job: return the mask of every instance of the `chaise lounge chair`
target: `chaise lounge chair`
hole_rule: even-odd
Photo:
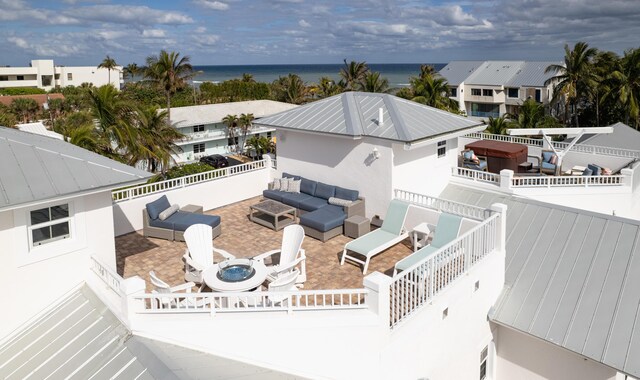
[[[436,227],[434,236],[430,244],[424,247],[396,263],[394,270],[394,275],[401,271],[407,270],[412,266],[421,261],[438,250],[451,242],[457,238],[459,234],[462,222],[462,217],[446,213],[442,213],[439,217]]]
[[[409,203],[397,200],[391,200],[384,220],[382,226],[378,229],[368,233],[346,244],[344,248],[341,263],[343,265],[346,258],[364,265],[362,274],[366,274],[370,260],[374,256],[391,247],[408,237],[408,232],[404,229],[404,224],[409,207]],[[365,257],[364,261],[347,254],[348,250]]]

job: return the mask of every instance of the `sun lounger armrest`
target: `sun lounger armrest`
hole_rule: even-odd
[[[364,198],[359,198],[348,206],[344,206],[344,210],[347,215],[347,218],[357,215],[365,217],[365,202]]]

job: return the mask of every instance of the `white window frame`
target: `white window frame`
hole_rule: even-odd
[[[471,88],[471,95],[474,96],[482,96],[482,89],[478,88]],[[478,92],[476,95],[475,92]]]
[[[73,204],[69,202],[63,202],[28,210],[27,215],[28,226],[27,227],[29,246],[30,250],[56,242],[73,238],[73,228],[72,224],[74,219],[74,215]],[[50,208],[67,204],[68,212],[68,217],[52,220],[46,222],[33,225],[31,222],[31,212],[36,210],[45,208],[50,210]],[[52,238],[34,244],[33,239],[33,230],[45,227],[49,227],[64,223],[68,223],[69,232],[67,236]]]
[[[480,374],[479,379],[482,380],[488,379],[489,365],[489,345],[486,345],[481,351],[480,355],[479,376]],[[484,364],[484,376],[482,376],[482,368]]]
[[[439,158],[446,157],[447,153],[447,140],[437,141],[437,157]],[[443,150],[441,153],[441,149]]]
[[[205,143],[198,143],[193,145],[193,150],[194,154],[205,153],[206,149]],[[196,151],[196,147],[200,148],[203,150],[198,149],[198,151]]]
[[[205,127],[204,124],[200,124],[202,125],[194,125],[192,128],[193,133],[203,132],[205,131]]]

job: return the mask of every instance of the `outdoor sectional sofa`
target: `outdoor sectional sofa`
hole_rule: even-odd
[[[221,220],[220,216],[195,213],[178,210],[163,220],[159,217],[161,213],[172,206],[165,195],[164,195],[153,202],[147,204],[142,211],[143,215],[143,235],[146,237],[152,237],[173,240],[184,241],[184,231],[190,226],[194,224],[205,224],[213,227],[213,239],[221,234]]]
[[[323,242],[343,233],[344,220],[355,215],[365,216],[365,202],[357,190],[352,190],[311,180],[300,176],[283,173],[283,178],[290,178],[301,181],[299,193],[276,190],[263,190],[263,196],[291,206],[297,208],[300,219],[299,224],[304,228],[305,234]],[[337,198],[352,202],[348,206],[342,206],[334,205],[329,203],[329,198]]]

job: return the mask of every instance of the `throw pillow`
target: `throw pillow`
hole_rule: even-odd
[[[594,173],[593,172],[590,168],[585,168],[583,172],[582,171],[582,176],[590,176]]]
[[[547,152],[542,152],[543,161],[549,163],[551,159],[554,154],[555,153],[551,152],[545,151]]]
[[[328,203],[333,205],[342,206],[349,206],[354,202],[349,200],[334,197],[330,197],[328,200]]]
[[[175,204],[174,204],[160,213],[159,215],[159,219],[161,220],[165,220],[168,218],[180,209],[179,205]]]
[[[283,177],[280,181],[280,191],[287,192],[289,187],[290,179],[284,178]]]
[[[558,156],[554,154],[551,158],[549,162],[551,164],[556,165],[558,160]]]
[[[291,180],[289,181],[288,182],[288,190],[286,191],[293,193],[300,193],[301,180]]]
[[[277,178],[276,179],[275,178],[271,184],[271,190],[277,190],[275,191],[281,190],[281,179]]]
[[[472,160],[472,159],[474,155],[474,151],[472,150],[465,150],[467,151],[463,151],[463,156],[465,160]]]

